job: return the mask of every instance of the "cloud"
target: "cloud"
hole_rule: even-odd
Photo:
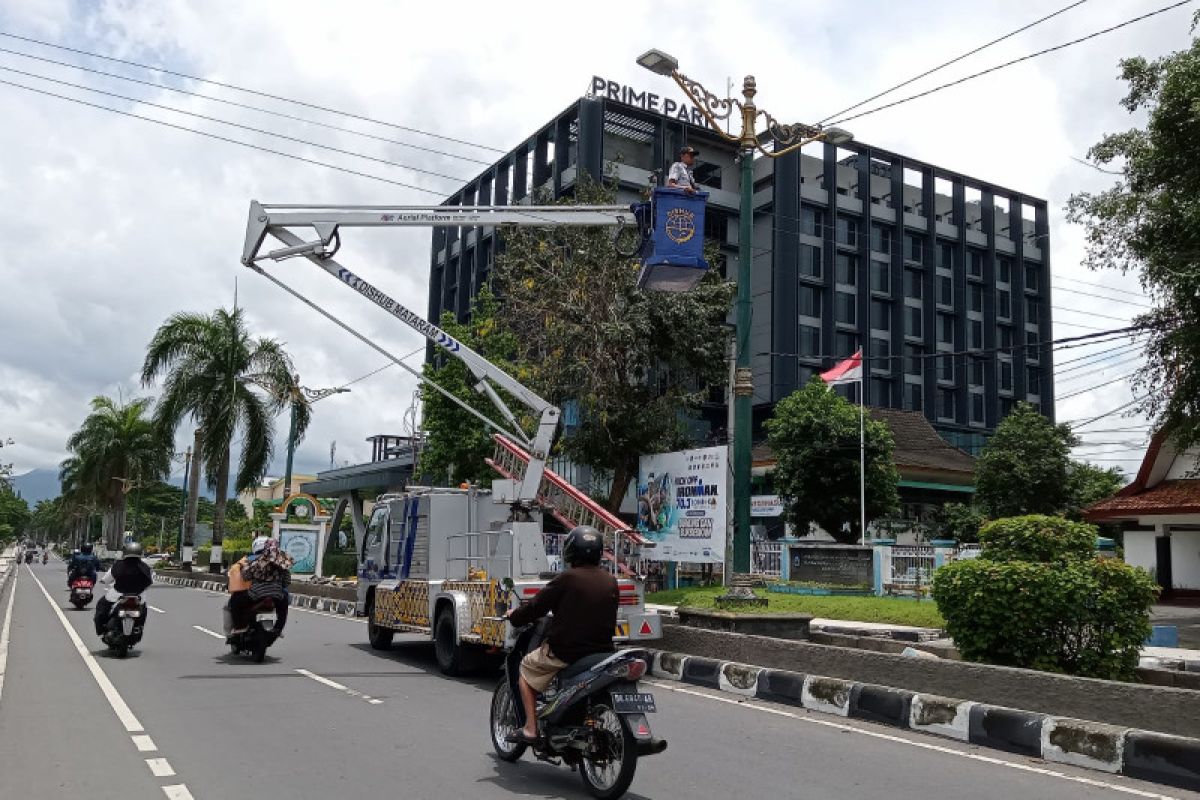
[[[160,2],[117,0],[87,4],[9,1],[0,12],[0,28],[209,77],[503,149],[524,139],[585,91],[593,73],[666,94],[674,87],[633,65],[635,55],[656,44],[679,56],[685,72],[717,89],[751,71],[758,78],[760,104],[782,121],[814,120],[1045,12],[1040,4],[976,3],[967,15],[959,2],[879,3],[848,13],[845,3],[759,3],[740,11],[718,3],[694,3],[682,19],[676,6],[610,2],[602,12],[555,3],[423,5],[363,1],[329,15],[325,3]],[[256,332],[286,341],[306,385],[321,387],[350,382],[385,363],[379,356],[238,264],[248,201],[411,204],[434,201],[456,189],[457,182],[369,162],[1,72],[0,78],[424,187],[430,194],[374,182],[0,85],[0,187],[0,236],[0,433],[13,436],[18,470],[56,465],[95,393],[151,393],[136,382],[145,346],[159,324],[179,310],[206,311],[233,302],[234,286]],[[861,140],[1050,200],[1054,273],[1136,291],[1132,280],[1081,271],[1082,238],[1065,227],[1059,209],[1073,190],[1104,185],[1105,177],[1071,161],[1104,133],[1131,124],[1116,102],[1124,90],[1113,78],[1119,54],[1157,55],[1187,45],[1179,12],[849,124]],[[400,432],[415,382],[395,367],[319,404],[308,436],[297,452],[298,471],[327,466],[330,441],[337,440],[338,462],[368,457],[367,434]],[[95,76],[0,53],[0,64],[105,89],[463,178],[477,174],[480,165]],[[354,231],[339,258],[417,310],[426,310],[430,232]],[[423,340],[303,262],[290,261],[271,267],[273,273],[389,349],[403,354],[420,348]],[[488,161],[494,152],[81,56],[66,60]],[[1142,3],[1116,2],[1077,10],[911,87],[916,90],[1144,12]],[[1115,383],[1114,388],[1063,402],[1060,418],[1081,418],[1126,401],[1129,391]],[[1058,336],[1083,331],[1085,316],[1058,313]],[[62,60],[63,53],[5,39],[0,46]],[[1072,295],[1069,302],[1084,311],[1115,306]]]

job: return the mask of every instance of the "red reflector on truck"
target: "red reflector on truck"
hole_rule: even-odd
[[[651,635],[653,631],[651,626],[647,620],[644,620],[641,625],[639,631],[639,635]]]

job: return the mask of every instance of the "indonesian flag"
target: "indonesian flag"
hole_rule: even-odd
[[[862,381],[863,372],[862,367],[862,349],[860,348],[851,357],[839,363],[829,370],[820,374],[821,379],[830,385],[837,385]]]

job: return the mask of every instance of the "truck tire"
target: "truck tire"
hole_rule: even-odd
[[[469,645],[464,645],[458,641],[455,616],[453,606],[447,604],[439,610],[434,630],[435,657],[440,671],[447,676],[460,676],[471,670],[472,666],[470,656],[467,652]]]
[[[372,595],[367,604],[366,614],[368,625],[368,637],[371,647],[376,650],[386,650],[390,649],[392,642],[394,633],[393,629],[383,627],[375,624],[374,619],[374,596]]]

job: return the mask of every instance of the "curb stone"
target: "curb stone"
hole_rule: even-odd
[[[316,610],[322,610],[327,613],[346,616],[356,616],[355,602],[289,592],[289,605]],[[223,593],[228,589],[223,583],[171,576],[155,575],[156,583]]]
[[[683,682],[839,716],[855,718],[966,742],[980,746],[1191,790],[1200,790],[1200,739],[1158,733],[920,693],[894,688],[650,649],[650,674],[661,679]]]

